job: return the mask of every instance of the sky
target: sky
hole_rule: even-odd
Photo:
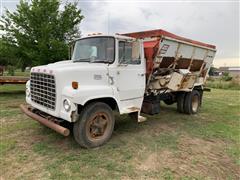
[[[80,29],[83,35],[99,32],[109,34],[132,32],[157,29],[163,29],[184,37],[200,41],[211,44],[216,45],[217,49],[217,53],[214,62],[214,67],[227,66],[240,66],[240,48],[239,44],[240,40],[240,25],[239,23],[240,19],[239,14],[240,4],[238,0],[220,1],[214,0],[180,1],[174,0],[170,1],[156,0],[151,0],[147,1],[141,0],[120,0],[104,1],[78,0],[78,6],[82,11],[84,18],[80,25]],[[19,0],[0,0],[0,13],[4,15],[4,9],[15,10]],[[70,3],[72,0],[68,0]],[[66,0],[63,1],[65,4]]]

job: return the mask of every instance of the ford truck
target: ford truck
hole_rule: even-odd
[[[160,100],[169,105],[176,103],[176,108],[180,113],[193,114],[197,113],[201,105],[205,82],[216,52],[216,46],[189,39],[179,36],[163,30],[157,30],[111,35],[95,34],[77,39],[74,44],[71,60],[61,61],[51,64],[34,67],[31,70],[30,80],[26,84],[26,101],[28,105],[20,105],[23,112],[35,120],[48,127],[65,136],[69,136],[70,130],[62,125],[64,121],[73,124],[73,135],[77,143],[86,148],[93,148],[104,144],[110,139],[113,131],[115,122],[114,111],[120,114],[129,114],[130,117],[140,122],[146,119],[139,113],[154,115],[160,113]]]

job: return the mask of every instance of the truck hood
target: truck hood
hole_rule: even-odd
[[[46,65],[33,67],[30,72],[36,72],[40,73],[53,74],[55,77],[57,84],[58,87],[63,87],[71,84],[72,81],[78,81],[81,86],[84,85],[95,85],[104,85],[108,84],[108,64],[100,63],[77,62],[74,62],[70,60],[66,61],[62,61]]]
[[[103,67],[107,65],[106,64],[100,63],[96,63],[80,62],[74,62],[70,60],[64,60],[66,61],[61,61],[54,63],[49,64],[47,65],[37,66],[32,68],[32,71],[34,71],[34,70],[42,72],[44,69],[45,71],[43,72],[56,72],[63,69],[67,69],[70,68],[70,69],[76,66],[78,67],[87,68]]]
[[[64,72],[67,71],[71,71],[75,69],[82,70],[86,71],[86,69],[89,70],[93,69],[91,70],[102,68],[107,68],[107,64],[101,63],[97,63],[79,62],[74,62],[70,60],[64,60],[66,61],[61,61],[54,63],[53,63],[46,65],[36,66],[31,69],[31,72],[37,72],[50,74],[54,74],[58,73],[62,71]]]

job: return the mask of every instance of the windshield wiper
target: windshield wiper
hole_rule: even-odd
[[[91,58],[80,58],[76,60],[72,60],[75,62],[90,62]]]
[[[107,60],[95,60],[91,58],[81,58],[73,61],[76,62],[83,62],[96,63],[111,63]]]
[[[97,60],[93,61],[90,62],[94,63],[109,63],[109,61],[107,60]]]

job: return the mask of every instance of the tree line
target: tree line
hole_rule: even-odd
[[[75,39],[80,37],[81,34],[79,29],[79,25],[84,17],[81,12],[81,10],[77,8],[77,3],[62,3],[58,0],[33,0],[30,2],[27,0],[21,0],[14,12],[6,10],[0,21],[0,32],[2,32],[0,39],[0,65],[4,66],[11,65],[9,66],[20,67],[23,71],[28,66],[33,66],[45,64],[67,59],[68,59],[68,44]]]

